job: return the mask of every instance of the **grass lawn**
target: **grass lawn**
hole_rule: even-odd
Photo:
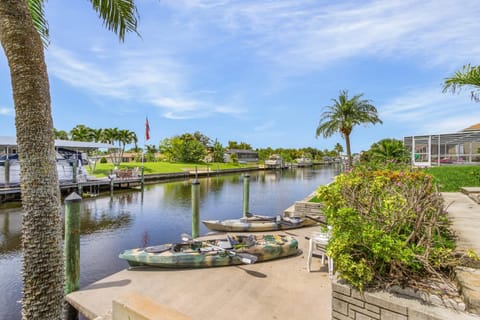
[[[445,192],[459,192],[461,187],[480,187],[480,166],[442,166],[438,167],[425,168],[425,171],[433,176],[434,176],[440,191]]]
[[[211,163],[207,165],[206,163],[181,163],[159,162],[145,162],[144,170],[145,174],[168,173],[190,171],[194,171],[196,167],[198,171],[206,171],[208,167],[210,171],[219,170],[245,168],[253,165],[242,164],[222,163]],[[94,173],[91,172],[87,166],[88,173],[99,177],[104,177],[110,174],[114,167],[115,166],[111,163],[102,164],[98,162]],[[140,162],[121,163],[118,169],[136,168],[134,167],[142,168],[142,163]]]
[[[434,167],[423,169],[429,174],[433,176],[438,187],[440,192],[459,192],[461,187],[480,187],[480,166],[441,166],[439,167]],[[319,202],[319,198],[315,197],[310,200],[310,202]]]

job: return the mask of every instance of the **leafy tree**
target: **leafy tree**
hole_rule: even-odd
[[[216,139],[215,140],[213,146],[213,162],[222,163],[224,162],[224,155],[225,151],[221,143]]]
[[[463,87],[468,87],[472,88],[471,95],[472,100],[476,101],[476,102],[480,101],[480,66],[472,66],[468,64],[464,65],[461,71],[456,71],[454,75],[444,80],[443,92],[451,91],[453,93],[460,90]]]
[[[359,94],[350,99],[348,97],[348,91],[345,90],[340,92],[338,99],[332,99],[333,103],[331,106],[325,106],[316,131],[316,137],[323,135],[324,138],[330,137],[335,133],[339,132],[345,140],[349,165],[352,165],[352,159],[350,141],[350,135],[354,126],[361,124],[370,123],[374,124],[383,122],[378,117],[376,108],[371,104],[369,100],[361,100],[363,94]]]
[[[233,149],[248,150],[252,150],[252,149],[251,145],[247,144],[248,143],[242,142],[238,143],[237,141],[228,141],[228,149]]]
[[[164,138],[160,143],[159,147],[159,151],[164,159],[171,162],[175,160],[173,159],[172,146],[172,139],[170,138]]]
[[[44,43],[48,43],[48,29],[44,14],[44,0],[0,0],[0,40],[9,65],[15,110],[16,131],[19,154],[23,213],[22,226],[22,253],[23,258],[22,273],[23,282],[22,319],[61,319],[63,311],[64,279],[62,241],[62,226],[59,183],[55,155],[54,136],[49,83],[43,48]],[[90,0],[94,9],[100,16],[106,27],[119,35],[120,40],[124,39],[125,33],[131,31],[136,32],[138,14],[133,0],[114,1],[110,0]]]
[[[162,140],[160,146],[160,150],[163,156],[170,161],[181,162],[199,162],[205,157],[206,153],[206,149],[204,145],[198,140],[197,140],[193,134],[186,133],[179,136],[176,136]]]
[[[69,140],[68,133],[66,131],[62,130],[58,130],[54,128],[53,127],[54,133],[54,138],[56,139],[65,140]]]
[[[206,153],[206,149],[204,145],[190,134],[184,134],[181,136],[177,136],[172,139],[172,152],[174,160],[178,162],[199,162],[205,157]]]
[[[121,147],[120,152],[120,160],[123,156],[123,154],[125,150],[126,145],[135,142],[135,145],[138,140],[135,132],[129,130],[123,129],[118,131],[118,135],[117,138]]]
[[[205,147],[207,148],[210,147],[211,143],[211,139],[207,136],[198,131],[197,131],[193,133],[193,137],[198,141]]]
[[[230,162],[234,163],[235,164],[239,163],[238,162],[238,157],[236,153],[231,153],[230,156]]]

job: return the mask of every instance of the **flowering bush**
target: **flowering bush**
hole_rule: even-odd
[[[350,172],[339,175],[331,185],[319,187],[318,196],[324,204],[328,222],[332,227],[332,237],[328,247],[328,253],[334,260],[339,276],[361,291],[365,285],[387,286],[394,284],[406,285],[427,276],[448,277],[455,260],[453,253],[454,243],[448,228],[448,222],[443,207],[443,198],[435,189],[431,176],[420,171],[404,170],[370,170],[363,168],[356,168]]]

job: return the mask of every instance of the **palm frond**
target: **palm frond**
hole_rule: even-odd
[[[139,19],[138,11],[134,0],[90,0],[94,9],[103,21],[105,26],[108,30],[112,31],[118,35],[120,41],[124,41],[126,32],[133,32],[139,35],[137,31],[137,23]]]
[[[443,92],[451,91],[452,93],[459,92],[462,87],[473,87],[471,92],[471,96],[472,100],[476,101],[480,101],[480,66],[472,66],[469,64],[462,66],[462,70],[456,71],[453,76],[445,79],[444,82]]]
[[[48,23],[45,18],[44,9],[45,0],[28,0],[27,2],[30,12],[35,28],[39,34],[45,47],[47,47],[49,43],[49,32]]]

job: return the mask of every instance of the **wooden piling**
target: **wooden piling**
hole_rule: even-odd
[[[80,271],[80,226],[81,204],[82,197],[77,194],[78,193],[72,192],[65,200],[65,242],[64,246],[65,262],[65,287],[64,291],[66,295],[79,289]],[[65,319],[78,319],[78,312],[70,305],[66,303],[65,310]]]
[[[196,176],[194,180],[193,180],[191,189],[192,191],[191,195],[192,197],[192,237],[196,239],[199,235],[199,211],[200,189],[200,183],[197,178]]]
[[[250,177],[247,173],[246,175],[245,173],[243,181],[244,182],[243,187],[244,185],[243,194],[243,217],[247,217],[249,209],[249,181]]]
[[[72,174],[72,179],[73,183],[76,183],[77,181],[77,161],[79,160],[75,159],[73,163]]]
[[[4,163],[4,167],[5,181],[5,187],[9,188],[10,176],[10,163],[7,154],[7,157]]]

